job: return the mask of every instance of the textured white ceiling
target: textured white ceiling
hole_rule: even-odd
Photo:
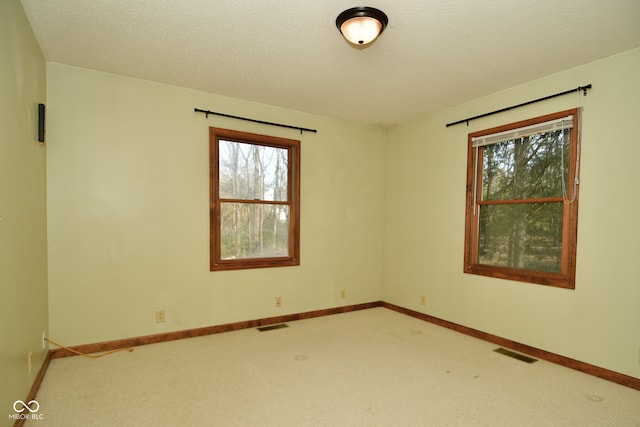
[[[384,126],[393,124],[640,46],[640,0],[373,0],[365,4],[383,10],[389,16],[389,26],[370,48],[359,50],[348,45],[335,27],[335,18],[341,11],[362,4],[348,0],[21,0],[47,60],[152,80],[315,114]]]

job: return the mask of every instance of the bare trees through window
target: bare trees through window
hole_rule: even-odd
[[[298,265],[299,258],[299,141],[271,137],[221,129],[211,128],[210,144],[211,178],[211,238],[211,269],[251,268],[284,265]]]

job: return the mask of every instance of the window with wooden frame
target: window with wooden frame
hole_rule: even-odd
[[[519,281],[573,289],[575,285],[579,176],[579,109],[573,109],[469,134],[468,143],[464,272]]]
[[[300,265],[300,141],[210,127],[210,271]]]

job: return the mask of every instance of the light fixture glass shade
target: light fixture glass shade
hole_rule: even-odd
[[[364,45],[369,43],[376,39],[380,33],[382,28],[382,23],[374,18],[366,17],[356,17],[346,21],[341,25],[340,30],[344,37],[353,44]]]
[[[356,7],[344,11],[336,18],[336,25],[347,41],[354,45],[364,46],[374,41],[385,28],[389,20],[384,12],[374,8],[368,7]]]

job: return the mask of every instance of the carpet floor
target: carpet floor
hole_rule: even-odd
[[[640,426],[640,391],[540,360],[530,364],[493,351],[498,346],[383,308],[365,310],[291,322],[284,328],[262,332],[250,329],[137,347],[134,352],[122,352],[98,359],[72,357],[52,360],[36,398],[40,405],[41,419],[26,421],[27,427],[78,426],[301,426],[581,426]]]

